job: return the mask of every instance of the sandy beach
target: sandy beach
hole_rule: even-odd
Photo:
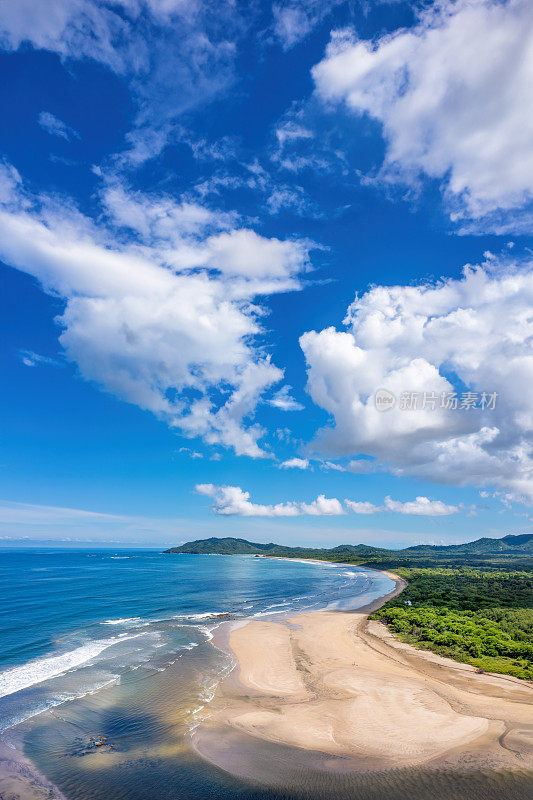
[[[403,582],[394,575],[396,589],[388,596],[357,612],[318,611],[273,621],[252,621],[230,633],[228,643],[238,662],[235,671],[221,684],[203,724],[195,732],[195,747],[202,756],[234,774],[262,779],[284,767],[278,760],[292,759],[319,769],[383,770],[418,767],[441,769],[505,769],[528,770],[533,768],[533,685],[507,676],[478,674],[475,668],[417,650],[396,640],[380,622],[368,621],[368,614],[403,589]],[[263,752],[263,759],[253,757],[254,750]]]
[[[403,581],[389,574],[396,583],[392,593],[356,611],[327,610],[224,621],[210,644],[187,651],[189,658],[138,682],[118,684],[67,705],[58,713],[44,712],[12,736],[16,749],[0,747],[0,797],[9,800],[61,800],[65,797],[119,800],[152,797],[156,785],[160,800],[172,800],[178,790],[183,800],[216,797],[250,800],[354,800],[402,800],[407,796],[428,800],[507,800],[529,800],[533,783],[533,684],[510,677],[476,673],[475,668],[417,650],[396,640],[381,623],[368,620],[368,614],[403,589]],[[91,749],[89,735],[107,735],[114,748]],[[204,693],[205,668],[210,663],[213,669],[208,695]],[[221,665],[227,676],[215,687]],[[232,653],[234,670],[220,649]]]

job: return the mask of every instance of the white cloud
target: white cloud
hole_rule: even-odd
[[[179,116],[201,104],[205,104],[233,84],[237,41],[246,29],[246,20],[232,3],[210,2],[206,0],[92,0],[52,0],[36,3],[32,0],[4,0],[0,5],[0,49],[15,51],[27,46],[56,53],[63,61],[92,60],[102,64],[127,81],[137,111],[134,126],[127,137],[127,151],[121,155],[121,163],[133,167],[159,154],[171,137]]]
[[[256,516],[263,517],[292,517],[302,515],[318,516],[323,515],[340,515],[345,513],[341,504],[336,498],[327,498],[322,494],[309,504],[290,501],[272,505],[257,504],[250,501],[250,494],[235,486],[216,486],[212,484],[200,484],[196,486],[196,492],[213,498],[212,510],[217,514],[226,515]]]
[[[264,237],[249,228],[237,228],[238,214],[211,210],[204,205],[184,200],[177,202],[173,198],[128,191],[122,184],[113,182],[102,191],[102,201],[113,224],[135,233],[142,244],[149,248],[150,255],[156,252],[160,261],[178,269],[210,268],[231,277],[270,282],[273,292],[297,287],[292,278],[308,266],[308,251],[314,244],[307,240],[282,240]],[[237,280],[234,285],[240,287]]]
[[[15,193],[18,191],[22,184],[22,180],[20,175],[14,166],[4,161],[0,161],[0,203],[10,203]]]
[[[304,459],[296,457],[292,458],[282,462],[279,466],[282,469],[292,469],[294,468],[304,470],[308,469],[310,464],[308,459]]]
[[[361,514],[368,515],[376,513],[383,509],[367,501],[353,501],[346,498],[345,503],[349,511],[357,514]]]
[[[278,126],[275,130],[275,134],[279,147],[282,148],[288,143],[299,142],[302,140],[309,140],[314,138],[314,133],[308,128],[296,120],[289,118],[278,125]]]
[[[61,366],[60,362],[53,358],[36,353],[30,350],[23,349],[19,351],[21,362],[28,367],[34,367],[38,365]]]
[[[233,228],[235,217],[166,197],[150,197],[121,188],[102,194],[109,223],[96,225],[66,201],[24,193],[17,171],[7,168],[0,171],[0,194],[5,201],[0,210],[0,256],[6,263],[37,278],[46,292],[63,297],[66,306],[58,321],[62,328],[60,340],[68,358],[77,364],[82,375],[113,394],[154,413],[188,436],[202,436],[207,443],[232,447],[238,455],[267,456],[257,443],[263,430],[251,421],[260,398],[284,376],[258,344],[264,310],[254,303],[260,296],[299,288],[297,273],[307,268],[307,244],[294,240],[267,239],[250,230]]]
[[[376,286],[352,303],[345,320],[346,330],[327,329],[305,333],[300,340],[308,365],[308,391],[316,404],[331,414],[334,423],[320,431],[313,448],[328,457],[368,455],[389,466],[397,475],[409,474],[456,485],[499,486],[517,497],[533,499],[533,483],[531,386],[533,382],[533,357],[531,347],[533,332],[533,264],[513,268],[492,258],[482,267],[465,269],[463,279],[413,286]],[[455,389],[478,392],[498,393],[495,409],[449,410],[441,408],[441,394]],[[419,393],[419,407],[424,393],[437,395],[436,409],[402,410],[400,399],[403,391]],[[388,411],[377,410],[374,400],[377,389],[387,388],[399,401]]]
[[[307,252],[310,242],[281,241],[275,238],[267,239],[250,230],[242,229],[220,234],[209,239],[207,244],[209,249],[208,264],[214,268],[232,275],[263,278],[283,278],[298,273],[307,259]]]
[[[324,494],[320,494],[316,499],[309,504],[304,503],[300,503],[301,513],[312,515],[340,515],[346,513],[342,505],[338,499],[334,498],[326,498]]]
[[[303,410],[304,406],[302,405],[293,398],[290,393],[292,387],[286,385],[279,389],[276,393],[269,401],[270,405],[283,411],[294,411]]]
[[[391,512],[410,515],[433,516],[444,516],[458,513],[460,509],[456,506],[452,505],[448,505],[441,501],[433,501],[426,497],[422,496],[418,496],[415,501],[402,502],[393,500],[388,496],[384,500],[385,509]]]
[[[441,0],[422,11],[417,25],[369,41],[339,34],[333,37],[324,60],[312,70],[318,92],[326,101],[345,102],[352,111],[372,117],[382,124],[387,147],[381,179],[414,182],[422,173],[442,181],[453,218],[474,221],[477,228],[504,230],[531,228],[532,215],[528,212],[533,196],[533,112],[529,101],[533,79],[533,6],[529,0]],[[516,212],[525,209],[523,218]]]
[[[380,512],[386,512],[420,516],[444,516],[459,513],[460,509],[458,506],[448,505],[439,500],[432,500],[423,496],[419,496],[413,501],[396,501],[387,496],[382,506],[377,506],[370,502],[366,501],[359,501],[345,500],[346,507],[355,514],[374,514]]]
[[[53,0],[47,4],[35,3],[30,0],[5,0],[0,7],[0,45],[7,50],[16,50],[25,44],[31,44],[34,48],[52,51],[64,58],[89,58],[102,62],[116,71],[125,72],[127,60],[134,58],[134,52],[128,52],[127,41],[128,23],[110,8],[111,4],[99,4],[93,0]],[[137,56],[141,58],[144,53],[144,47]]]
[[[346,509],[337,498],[328,498],[322,493],[313,502],[286,501],[276,504],[258,504],[251,501],[249,492],[245,492],[239,486],[219,486],[210,483],[196,485],[196,491],[200,494],[213,498],[212,509],[214,513],[222,515],[256,516],[261,517],[291,517],[303,515],[319,516],[328,515],[336,516],[347,514],[346,510],[356,514],[368,515],[383,511],[404,514],[428,516],[440,516],[458,513],[459,507],[447,505],[441,501],[433,501],[425,497],[417,497],[415,501],[401,502],[386,498],[383,506],[377,506],[367,501],[359,501],[345,500]]]
[[[203,458],[203,454],[199,452],[195,451],[188,447],[180,447],[177,451],[178,453],[182,453],[187,455],[192,459],[201,459]]]
[[[69,141],[74,138],[80,139],[80,136],[78,132],[51,113],[49,112],[43,111],[39,114],[38,119],[39,125],[49,134]]]
[[[320,462],[320,467],[325,470],[330,470],[342,472],[346,471],[345,467],[341,465],[330,461],[326,460]]]
[[[291,211],[300,216],[312,216],[316,218],[320,215],[314,204],[309,201],[302,187],[296,186],[281,185],[273,188],[265,203],[268,214],[276,215],[282,211]]]
[[[284,50],[289,50],[305,38],[332,10],[335,6],[340,4],[344,0],[285,0],[281,3],[275,2],[273,6],[274,24],[274,32]]]

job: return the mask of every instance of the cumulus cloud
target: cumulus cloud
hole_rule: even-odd
[[[341,32],[333,36],[325,58],[312,70],[318,94],[326,101],[345,103],[355,113],[368,115],[381,123],[387,147],[380,179],[416,182],[421,174],[441,181],[454,219],[470,221],[469,229],[521,230],[532,227],[533,153],[530,145],[533,135],[533,114],[528,100],[533,79],[533,5],[527,0],[442,0],[421,11],[417,25],[369,41]]]
[[[402,502],[393,500],[388,496],[384,500],[385,509],[388,511],[402,514],[428,516],[444,516],[457,513],[459,512],[459,507],[452,505],[448,505],[441,501],[433,501],[426,497],[422,496],[418,496],[415,501]]]
[[[298,287],[292,278],[308,266],[308,252],[313,242],[300,239],[280,240],[274,237],[265,238],[249,228],[237,227],[238,217],[235,213],[215,211],[200,203],[131,191],[115,179],[102,190],[102,202],[113,224],[135,234],[141,247],[151,254],[157,252],[158,259],[170,267],[180,269],[209,268],[236,280],[233,284],[239,293],[240,280],[271,283],[273,292]]]
[[[533,500],[533,467],[531,433],[533,426],[530,388],[533,381],[532,335],[533,264],[510,266],[491,257],[482,267],[465,267],[463,278],[410,286],[375,286],[350,305],[345,321],[345,330],[327,329],[305,333],[300,340],[308,365],[308,391],[316,404],[330,413],[333,423],[319,432],[313,448],[325,457],[367,455],[401,475],[410,474],[449,484],[482,486],[493,485],[511,492],[516,498]],[[395,405],[384,412],[376,407],[376,391],[383,388],[397,399]],[[465,392],[475,393],[477,408],[461,407],[461,399]],[[498,395],[494,406],[482,406],[483,392]],[[416,408],[410,409],[404,398],[415,400]],[[457,393],[457,409],[449,401]]]
[[[304,503],[300,503],[301,513],[311,515],[340,515],[346,513],[340,501],[335,498],[326,498],[324,494],[320,494],[315,500],[308,504]]]
[[[69,141],[74,138],[80,139],[79,133],[50,112],[43,111],[39,114],[38,119],[39,125],[49,134]]]
[[[348,509],[352,512],[358,514],[362,514],[367,515],[376,513],[383,509],[379,507],[368,501],[354,501],[347,499],[345,503]]]
[[[259,345],[263,310],[256,302],[262,296],[299,287],[297,273],[307,267],[307,247],[302,241],[267,239],[248,229],[234,227],[235,215],[219,213],[167,197],[146,196],[120,187],[102,191],[103,221],[97,225],[78,211],[68,200],[33,195],[25,190],[15,169],[5,166],[0,169],[0,257],[4,262],[37,278],[46,292],[64,299],[65,307],[58,321],[62,329],[60,340],[68,359],[76,363],[83,377],[125,400],[151,411],[187,436],[202,436],[206,442],[233,448],[239,455],[266,456],[258,443],[263,431],[252,419],[261,397],[284,376]]]
[[[273,505],[256,504],[250,501],[250,493],[243,491],[240,487],[232,486],[216,486],[212,484],[198,484],[195,489],[199,493],[213,498],[212,510],[217,514],[226,515],[256,516],[265,517],[292,517],[302,515],[337,515],[345,513],[341,504],[336,498],[327,498],[323,495],[319,495],[316,499],[310,503],[284,502]]]
[[[352,512],[358,514],[374,514],[380,512],[387,512],[421,516],[444,516],[459,513],[460,509],[458,506],[448,505],[439,500],[432,500],[423,496],[419,496],[413,501],[400,501],[392,500],[390,496],[386,496],[383,506],[378,506],[366,501],[359,501],[345,500],[346,507]]]
[[[323,493],[310,503],[295,501],[286,501],[276,504],[259,504],[251,501],[249,492],[244,491],[238,486],[220,486],[209,484],[198,484],[195,488],[198,493],[213,499],[212,511],[221,515],[230,515],[272,517],[291,517],[303,515],[320,516],[326,515],[339,516],[349,512],[367,515],[385,511],[395,513],[429,516],[440,516],[458,513],[460,509],[455,506],[447,505],[441,501],[433,501],[425,497],[417,497],[415,501],[406,502],[396,501],[387,496],[382,506],[377,506],[367,501],[359,501],[345,500],[345,506],[336,498],[327,498]]]
[[[298,469],[305,470],[309,468],[309,460],[296,457],[284,461],[279,465],[281,469]]]

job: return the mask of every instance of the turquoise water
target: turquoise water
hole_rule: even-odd
[[[108,686],[127,683],[165,670],[181,658],[210,641],[213,631],[223,620],[259,616],[270,616],[287,611],[312,608],[360,606],[392,589],[392,582],[382,574],[339,565],[233,556],[176,555],[142,551],[88,551],[66,550],[5,550],[0,553],[0,732],[43,712]],[[204,660],[209,666],[206,686],[213,683],[213,654]]]

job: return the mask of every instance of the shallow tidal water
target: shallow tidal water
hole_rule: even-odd
[[[331,759],[331,771],[316,768],[313,754],[249,738],[243,748],[228,740],[232,763],[248,777],[237,777],[200,758],[192,744],[195,728],[208,708],[204,704],[206,675],[216,684],[221,672],[231,668],[226,655],[206,642],[163,671],[130,683],[124,682],[40,715],[27,724],[14,729],[13,736],[20,735],[24,752],[46,778],[57,786],[67,800],[253,800],[412,800],[530,800],[533,795],[533,774],[525,772],[463,772],[421,769],[401,769],[384,772],[354,772],[344,768],[341,760]],[[96,748],[91,738],[105,736],[105,744]]]
[[[0,712],[5,709],[3,742],[23,750],[40,772],[60,790],[67,800],[204,800],[218,798],[252,800],[406,800],[532,800],[533,786],[532,774],[397,770],[380,773],[317,770],[310,754],[262,742],[232,754],[235,764],[247,762],[247,775],[261,776],[261,780],[236,777],[199,757],[193,747],[194,735],[218,682],[234,666],[230,656],[213,645],[210,632],[219,624],[237,624],[253,615],[273,619],[277,614],[308,609],[360,607],[391,590],[392,582],[382,574],[340,566],[231,557],[174,557],[151,553],[88,554],[20,556],[27,572],[19,576],[22,599],[16,615],[3,615],[4,632],[12,647],[3,653],[3,686],[13,691],[0,698]],[[55,668],[54,657],[67,658],[64,670]],[[77,664],[80,648],[93,656]],[[27,630],[16,629],[25,614]],[[9,568],[12,579],[17,566],[13,560]]]
[[[532,800],[533,777],[530,773],[508,772],[481,773],[406,769],[378,773],[326,772],[315,771],[298,760],[299,753],[287,751],[282,775],[272,775],[268,782],[237,778],[201,759],[190,746],[189,742],[174,736],[154,742],[138,742],[117,754],[101,753],[89,755],[74,752],[75,746],[59,744],[57,727],[53,733],[36,729],[26,742],[26,751],[69,800],[214,800],[219,797],[228,800],[315,800],[403,800],[410,797],[414,800]],[[258,741],[258,758],[263,761],[269,754]],[[55,739],[54,758],[50,758],[52,739]]]

